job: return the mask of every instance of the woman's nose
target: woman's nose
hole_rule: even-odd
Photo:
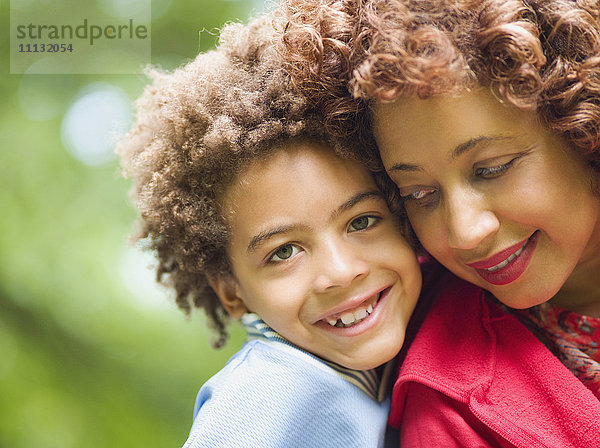
[[[475,192],[471,192],[467,190],[462,190],[454,193],[448,198],[446,206],[446,215],[448,234],[448,243],[451,248],[464,250],[473,249],[477,247],[481,244],[490,236],[494,234],[498,231],[500,223],[496,214],[486,201],[484,196]]]

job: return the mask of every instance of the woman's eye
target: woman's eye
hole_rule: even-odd
[[[379,218],[374,216],[361,216],[351,221],[349,227],[349,231],[351,232],[364,230],[374,225]]]
[[[425,197],[433,192],[433,190],[421,190],[412,194],[412,198],[418,200],[425,198]]]
[[[508,170],[518,158],[518,157],[509,161],[508,163],[496,166],[490,167],[483,167],[475,168],[474,172],[475,176],[480,177],[487,179],[492,179],[498,177]]]
[[[419,205],[427,205],[428,202],[433,199],[436,192],[436,190],[432,188],[424,188],[426,189],[421,189],[405,195],[401,195],[401,199],[406,202],[409,201],[413,201]]]
[[[284,261],[294,256],[300,252],[300,248],[294,244],[287,244],[280,247],[269,257],[268,261],[278,262],[279,261]]]

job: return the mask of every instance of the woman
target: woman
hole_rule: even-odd
[[[597,1],[298,1],[288,0],[289,23],[284,33],[285,57],[299,89],[325,111],[331,131],[346,137],[360,158],[378,161],[395,182],[413,228],[425,251],[467,284],[446,274],[438,297],[427,316],[398,373],[390,422],[400,428],[401,446],[600,446],[600,330],[600,56],[600,6]]]

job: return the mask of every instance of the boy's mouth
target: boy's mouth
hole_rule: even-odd
[[[352,309],[336,314],[329,316],[323,320],[327,322],[331,326],[343,328],[355,325],[367,318],[372,313],[378,302],[381,296],[381,291],[366,300],[358,306]]]

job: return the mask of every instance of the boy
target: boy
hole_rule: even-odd
[[[138,123],[118,149],[125,166],[136,181],[135,194],[141,213],[140,238],[148,237],[159,258],[158,276],[175,286],[178,306],[188,311],[192,305],[204,308],[219,330],[224,343],[226,315],[243,321],[248,333],[248,343],[199,391],[192,430],[185,447],[259,446],[264,447],[364,446],[383,446],[389,404],[385,379],[392,365],[384,365],[396,356],[403,344],[406,328],[420,292],[421,276],[415,254],[402,235],[397,217],[389,210],[385,182],[356,161],[339,156],[343,150],[324,132],[321,119],[293,91],[287,76],[278,63],[271,17],[245,25],[229,25],[223,30],[218,50],[204,55],[170,75],[154,74],[154,82],[138,102]]]

